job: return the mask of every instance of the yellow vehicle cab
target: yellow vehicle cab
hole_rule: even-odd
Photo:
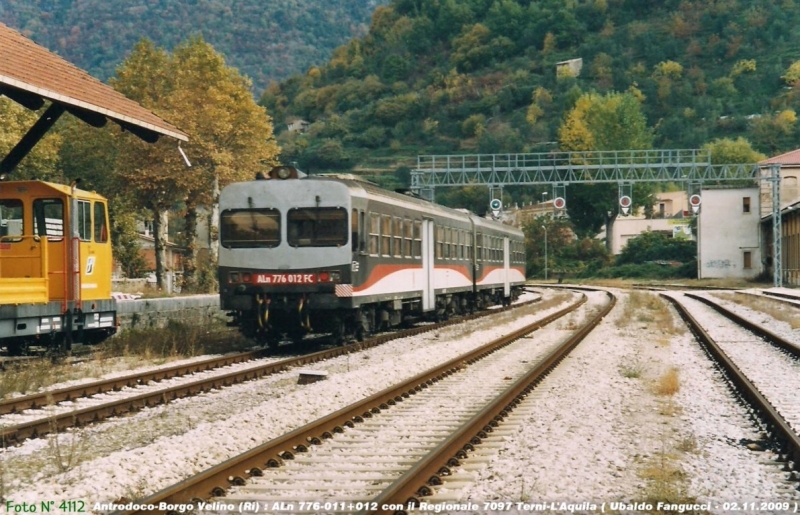
[[[0,182],[0,345],[5,346],[10,355],[26,354],[32,345],[68,351],[73,343],[97,343],[116,331],[116,303],[111,297],[112,255],[107,200],[96,193],[54,183],[33,180]]]

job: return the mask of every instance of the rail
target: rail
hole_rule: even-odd
[[[672,303],[711,359],[720,366],[725,375],[741,396],[766,423],[768,427],[768,435],[780,442],[781,461],[785,461],[788,467],[789,461],[796,467],[800,465],[800,437],[769,401],[715,342],[699,323],[677,299],[670,295],[661,294]]]
[[[222,495],[229,486],[244,484],[246,477],[262,474],[262,469],[280,466],[284,459],[291,459],[298,453],[306,452],[309,446],[319,444],[333,434],[343,432],[345,427],[354,427],[355,423],[368,418],[411,396],[461,369],[465,364],[481,358],[510,343],[515,339],[570,313],[587,301],[583,295],[578,302],[516,332],[512,335],[478,348],[399,384],[382,391],[284,435],[263,444],[150,496],[133,503],[141,506],[186,503],[195,499],[205,499]],[[116,511],[113,515],[140,513],[165,513],[157,510],[128,510]]]

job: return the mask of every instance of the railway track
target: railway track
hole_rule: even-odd
[[[121,510],[115,513],[163,513],[157,507],[190,503],[198,507],[200,500],[227,495],[211,504],[217,508],[241,502],[268,503],[296,500],[292,512],[403,512],[412,504],[416,505],[433,492],[472,451],[495,432],[502,431],[502,423],[548,372],[579,343],[614,305],[615,297],[603,292],[609,299],[592,320],[554,348],[538,348],[526,335],[578,308],[576,304],[406,381],[262,445],[135,503],[140,509]]]
[[[741,317],[706,297],[688,294],[682,296],[662,294],[671,301],[709,356],[722,370],[733,390],[748,406],[751,417],[761,425],[780,454],[779,461],[785,462],[783,470],[792,473],[792,478],[797,478],[797,471],[800,467],[800,435],[796,428],[800,428],[800,413],[796,406],[796,393],[800,386],[800,348],[770,331]],[[740,328],[734,332],[729,328],[724,328],[722,323],[714,323],[712,327],[704,327],[691,312],[701,312],[704,307],[715,311]],[[768,343],[774,346],[771,350]]]
[[[439,329],[443,327],[521,307],[539,301],[535,299],[508,307],[485,311],[434,324],[424,325],[401,331],[382,334],[370,339],[341,347],[336,347],[309,354],[269,362],[166,388],[130,396],[76,410],[70,410],[11,425],[0,427],[0,442],[4,445],[15,445],[29,439],[64,430],[71,427],[80,426],[165,403],[284,371],[290,368],[307,365],[376,346],[392,340]],[[252,360],[261,355],[259,351],[220,358],[216,358],[192,364],[167,368],[105,381],[101,381],[29,396],[10,399],[0,404],[0,414],[11,414],[60,402],[68,401],[181,376]]]

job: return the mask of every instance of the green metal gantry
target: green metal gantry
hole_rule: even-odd
[[[523,185],[552,185],[555,197],[563,195],[565,186],[572,183],[618,183],[621,192],[633,182],[684,182],[696,188],[707,182],[746,180],[772,182],[773,258],[774,284],[777,288],[783,284],[782,271],[780,197],[780,165],[760,166],[756,164],[731,164],[711,165],[709,151],[701,149],[658,149],[654,150],[636,150],[503,154],[433,155],[418,155],[416,169],[411,171],[411,190],[424,198],[434,200],[435,188],[474,185],[488,186],[492,199],[506,186]]]

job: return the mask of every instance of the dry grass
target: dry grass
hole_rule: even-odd
[[[630,289],[637,285],[645,285],[656,288],[661,287],[704,288],[714,288],[725,289],[729,288],[744,289],[758,287],[772,287],[772,283],[758,283],[743,279],[730,278],[726,279],[680,279],[658,280],[636,279],[585,279],[565,281],[566,282],[577,284],[578,283],[587,285],[625,289]]]
[[[50,422],[52,434],[47,437],[47,455],[57,469],[59,473],[66,473],[72,469],[83,460],[88,448],[88,440],[85,432],[79,431],[72,431],[65,433],[60,433],[54,419]]]
[[[458,324],[446,327],[441,331],[447,331],[448,337],[452,337],[459,338],[468,336],[476,331],[488,329],[511,322],[517,318],[529,315],[533,315],[541,311],[555,307],[567,302],[573,298],[572,294],[565,292],[559,292],[551,298],[509,311],[502,312],[492,316],[477,319],[471,324]],[[434,337],[439,338],[438,333]]]
[[[671,449],[673,443],[667,437],[662,435],[661,447],[639,471],[639,475],[645,480],[646,485],[642,501],[652,504],[654,508],[653,513],[662,513],[654,509],[660,502],[671,504],[693,504],[697,502],[695,497],[689,495],[687,486],[687,475],[679,466],[683,459],[683,455],[687,452],[696,452],[697,444],[693,437],[681,440]],[[695,513],[690,510],[683,513]]]
[[[89,378],[99,378],[113,370],[126,370],[146,365],[157,365],[184,358],[207,354],[218,354],[245,350],[252,347],[252,342],[241,337],[238,333],[220,325],[206,326],[190,326],[171,322],[168,327],[160,329],[128,330],[96,346],[96,350],[91,359],[80,363],[53,363],[47,360],[38,360],[7,370],[0,375],[0,398],[6,398],[12,394],[28,394],[61,382]]]
[[[641,362],[638,356],[636,356],[631,359],[624,362],[620,365],[619,370],[621,375],[626,378],[639,378],[643,375],[645,367]]]
[[[680,388],[680,380],[678,370],[675,368],[671,368],[661,376],[656,382],[654,386],[654,391],[657,395],[666,396],[672,396],[678,392]]]
[[[666,300],[658,294],[633,290],[627,297],[621,316],[617,318],[616,323],[617,327],[628,327],[635,324],[645,324],[650,332],[660,332],[662,336],[656,342],[663,345],[669,345],[670,335],[682,334],[687,329],[682,325],[676,324],[676,320]]]
[[[721,299],[746,307],[755,311],[763,313],[776,320],[789,324],[792,330],[800,329],[800,317],[797,316],[797,308],[786,305],[777,300],[745,294],[723,293],[716,293],[715,296]]]

